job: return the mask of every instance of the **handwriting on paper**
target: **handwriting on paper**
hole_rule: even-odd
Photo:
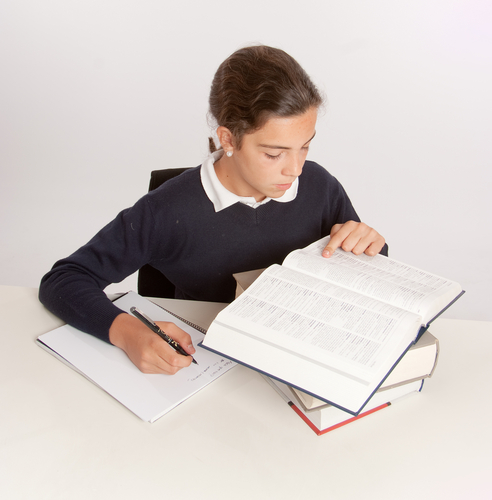
[[[187,379],[190,383],[198,379],[207,374],[210,378],[214,378],[224,370],[228,367],[230,367],[234,364],[233,361],[225,359],[226,358],[222,358],[211,365],[204,368],[203,371],[198,374],[195,377]]]

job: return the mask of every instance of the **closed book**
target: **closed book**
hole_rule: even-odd
[[[304,409],[292,388],[274,379],[264,376],[267,381],[276,391],[314,432],[318,435],[322,435],[374,413],[387,407],[401,399],[411,394],[416,394],[422,390],[424,380],[418,380],[386,389],[381,389],[375,393],[366,406],[363,412],[356,416],[351,416],[344,411],[330,405],[325,405],[316,409],[308,410]]]
[[[391,388],[414,381],[419,381],[426,378],[431,377],[435,370],[438,361],[439,353],[439,341],[427,330],[422,336],[407,352],[382,384],[380,390]],[[323,401],[311,395],[291,387],[304,411],[329,405]]]

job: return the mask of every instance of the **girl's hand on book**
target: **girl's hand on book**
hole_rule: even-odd
[[[337,248],[341,248],[345,251],[354,253],[356,255],[365,254],[371,256],[377,255],[381,250],[385,243],[385,239],[376,231],[364,223],[360,223],[353,221],[349,221],[343,224],[337,224],[333,226],[330,235],[330,241],[321,254],[325,257],[330,257]]]
[[[193,357],[179,354],[154,332],[144,325],[138,319],[128,314],[124,313],[117,316],[110,328],[109,334],[110,342],[124,350],[132,362],[144,373],[156,373],[175,374],[181,369],[190,365]],[[195,351],[189,335],[174,324],[165,322],[155,322],[158,326],[181,345],[185,351],[192,355]]]

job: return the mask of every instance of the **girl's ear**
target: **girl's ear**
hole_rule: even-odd
[[[232,150],[234,147],[234,137],[231,131],[227,128],[223,126],[219,126],[217,129],[216,133],[220,143],[223,149],[226,151]]]

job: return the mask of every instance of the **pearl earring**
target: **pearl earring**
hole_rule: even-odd
[[[232,151],[227,151],[226,155],[229,157],[232,157],[233,153]]]

